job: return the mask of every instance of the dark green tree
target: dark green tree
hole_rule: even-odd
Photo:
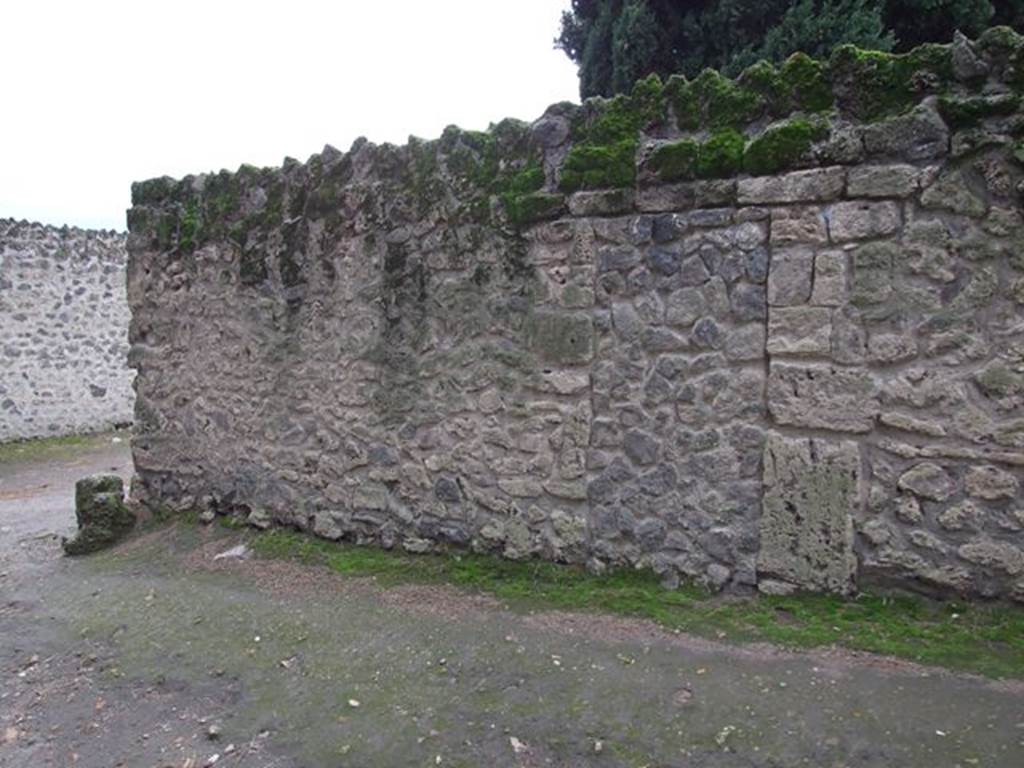
[[[629,90],[635,81],[653,72],[665,77],[676,72],[692,77],[708,66],[732,75],[761,58],[778,63],[797,50],[823,58],[839,43],[852,43],[865,48],[904,51],[924,42],[949,42],[957,29],[974,37],[991,23],[1007,24],[1024,31],[1024,0],[572,0],[571,8],[564,13],[557,45],[579,66],[581,96],[608,95]]]
[[[1024,29],[1024,0],[993,0],[995,11],[994,15],[991,21],[992,25],[1003,25],[1010,26],[1018,30]]]
[[[994,6],[990,0],[886,0],[884,12],[884,23],[894,31],[897,42],[897,50],[904,51],[925,42],[951,42],[954,32],[958,29],[969,36],[975,36],[988,26],[994,15]]]

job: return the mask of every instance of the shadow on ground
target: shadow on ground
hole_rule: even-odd
[[[370,579],[346,578],[325,569],[279,561],[218,557],[249,535],[215,527],[173,526],[141,534],[111,552],[84,559],[61,558],[57,536],[72,529],[71,492],[75,478],[98,470],[130,471],[125,445],[103,436],[57,455],[0,459],[0,764],[7,766],[203,766],[300,766],[779,766],[1015,766],[1024,764],[1024,686],[918,668],[905,663],[835,652],[796,654],[761,646],[731,647],[668,632],[646,622],[603,616],[516,611],[489,597],[424,584],[383,588]]]

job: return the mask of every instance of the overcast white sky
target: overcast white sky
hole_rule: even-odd
[[[369,0],[200,1],[10,0],[4,3],[0,41],[3,105],[0,109],[0,217],[124,230],[132,180],[238,168],[239,164],[278,165],[286,155],[304,160],[327,142],[345,151],[360,134],[375,142],[404,143],[409,135],[435,138],[448,123],[479,130],[505,116],[533,120],[552,102],[578,99],[575,67],[552,44],[566,0]]]

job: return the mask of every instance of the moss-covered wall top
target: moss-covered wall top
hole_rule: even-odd
[[[411,139],[404,147],[372,145],[360,139],[346,155],[329,147],[303,165],[289,159],[281,169],[242,169],[178,181],[162,178],[133,185],[133,230],[147,229],[161,249],[189,252],[210,238],[226,237],[242,245],[295,216],[326,214],[328,226],[338,224],[338,190],[353,181],[354,163],[363,162],[366,172],[404,196],[411,216],[429,209],[442,191],[453,197],[452,211],[468,224],[492,224],[509,230],[566,212],[565,194],[584,189],[630,188],[650,174],[664,181],[728,178],[738,174],[765,175],[796,168],[858,162],[865,156],[854,125],[875,124],[879,133],[892,118],[905,117],[923,102],[934,102],[952,128],[977,128],[987,117],[1016,117],[1014,135],[1024,131],[1018,110],[1024,90],[1024,43],[1012,29],[996,26],[972,43],[963,38],[950,45],[927,44],[903,55],[868,51],[849,45],[839,46],[828,61],[818,61],[798,53],[778,67],[762,61],[732,80],[708,69],[692,80],[676,75],[663,84],[655,75],[637,83],[631,95],[551,106],[543,119],[532,125],[509,118],[481,133],[450,126],[438,140]],[[258,186],[267,199],[246,204],[245,190]],[[160,220],[149,220],[144,209],[161,203]]]
[[[345,154],[329,147],[306,162],[135,184],[129,222],[132,363],[137,369],[136,495],[155,503],[244,516],[255,525],[288,524],[322,535],[422,551],[450,545],[608,566],[637,565],[727,588],[850,590],[874,575],[927,589],[1024,598],[1024,516],[1019,477],[1024,461],[1023,330],[1024,38],[998,27],[979,38],[892,55],[841,47],[825,62],[797,54],[777,68],[761,62],[731,81],[710,70],[693,79],[643,80],[628,96],[554,105],[533,124],[508,119],[481,133],[449,127],[439,139],[378,146],[361,139]]]

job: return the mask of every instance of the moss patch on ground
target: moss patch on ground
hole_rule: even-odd
[[[620,571],[596,577],[581,568],[537,561],[515,562],[478,554],[412,555],[334,543],[287,531],[272,531],[253,536],[250,543],[259,557],[280,558],[325,566],[343,575],[375,577],[382,586],[410,583],[443,583],[491,594],[518,608],[603,612],[652,620],[669,629],[704,636],[742,641],[765,641],[792,648],[832,646],[883,654],[993,677],[1024,678],[1024,609],[1006,605],[940,603],[912,597],[865,594],[853,600],[826,595],[738,598],[717,597],[692,584],[673,591],[663,589],[651,573],[640,571]]]

